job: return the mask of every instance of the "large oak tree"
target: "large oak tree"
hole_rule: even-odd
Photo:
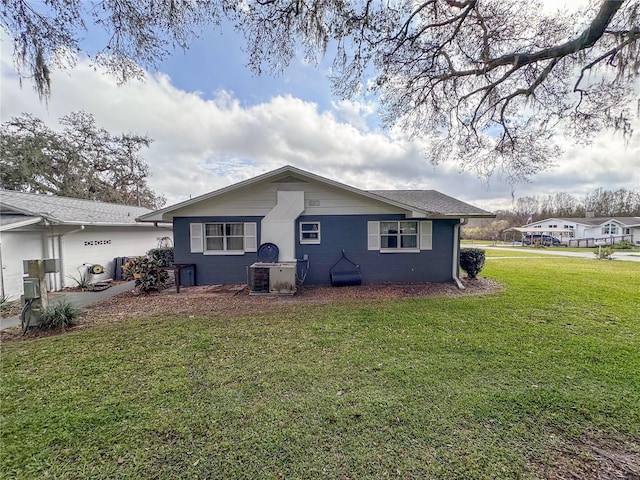
[[[369,0],[221,0],[206,2],[179,0],[107,0],[89,3],[78,0],[49,0],[45,12],[27,0],[3,0],[2,23],[13,38],[18,68],[22,76],[31,76],[43,99],[50,94],[50,68],[72,64],[77,51],[83,51],[122,80],[143,75],[143,68],[153,67],[175,48],[186,48],[196,33],[225,19],[233,22],[245,36],[250,68],[257,72],[281,72],[296,55],[317,60],[331,44],[336,52],[332,79],[337,95],[354,98],[369,89],[378,95],[385,123],[427,140],[430,159],[455,158],[462,165],[488,175],[499,169],[515,181],[548,167],[559,153],[556,137],[568,136],[587,141],[604,128],[612,128],[628,139],[638,107],[637,78],[640,67],[640,0],[596,0],[573,13],[544,10],[542,2],[515,0],[397,0],[389,2]],[[86,29],[104,29],[105,43],[99,50],[89,51],[80,40]]]
[[[0,186],[5,189],[38,193],[49,193],[63,196],[156,208],[161,207],[165,202],[164,198],[155,194],[147,185],[149,169],[140,152],[151,144],[150,137],[133,133],[112,134],[96,125],[93,115],[83,112],[74,112],[60,119],[61,131],[54,131],[41,120],[26,113],[0,125]]]

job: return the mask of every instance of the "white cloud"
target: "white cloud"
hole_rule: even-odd
[[[173,85],[169,76],[162,74],[151,76],[145,82],[133,81],[119,87],[113,78],[96,71],[82,59],[72,71],[53,73],[52,98],[47,105],[41,104],[28,82],[20,89],[8,54],[3,47],[0,116],[2,121],[25,112],[38,116],[53,127],[59,118],[72,111],[83,110],[94,115],[99,125],[114,133],[132,131],[149,135],[155,141],[146,155],[152,174],[149,185],[174,203],[288,164],[364,189],[404,188],[409,189],[435,189],[487,209],[508,208],[511,201],[511,188],[497,178],[486,182],[468,173],[458,173],[459,167],[445,163],[434,167],[424,157],[420,144],[408,140],[401,135],[367,130],[366,117],[371,114],[371,105],[348,102],[336,102],[333,111],[320,111],[318,105],[290,96],[275,96],[267,102],[246,106],[230,92],[218,91],[213,99],[205,99],[198,93],[186,92]],[[569,150],[557,168],[534,177],[531,183],[517,188],[515,196],[566,192],[583,195],[597,187],[637,189],[640,185],[640,169],[638,136],[625,148],[608,133],[598,137],[591,147]]]

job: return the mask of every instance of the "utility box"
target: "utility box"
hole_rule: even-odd
[[[40,298],[40,280],[36,278],[23,278],[24,300],[31,300]]]
[[[43,260],[44,272],[47,273],[56,273],[60,272],[60,259],[52,258],[50,259],[45,259]]]

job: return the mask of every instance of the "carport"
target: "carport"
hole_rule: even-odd
[[[507,232],[514,231],[521,233],[521,241],[524,237],[524,236],[529,234],[534,235],[549,235],[558,237],[563,244],[573,237],[574,230],[567,228],[542,228],[520,227],[513,227],[508,229],[503,232],[503,241],[507,242],[506,241],[506,236]]]

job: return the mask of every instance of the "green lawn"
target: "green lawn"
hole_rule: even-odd
[[[640,263],[562,258],[500,258],[504,252],[489,252],[484,274],[501,282],[506,288],[491,296],[291,306],[277,312],[239,318],[144,318],[44,339],[6,343],[2,346],[1,383],[1,478],[85,478],[234,479],[324,478],[339,479],[545,478],[561,467],[585,472],[594,459],[579,446],[594,444],[600,449],[621,448],[632,460],[640,455]]]

